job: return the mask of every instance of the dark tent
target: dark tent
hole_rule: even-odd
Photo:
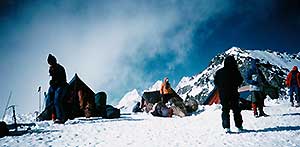
[[[142,107],[145,107],[145,111],[148,113],[152,108],[154,104],[159,102],[160,100],[161,102],[161,95],[159,91],[151,91],[147,92],[144,92],[142,96]]]
[[[95,93],[79,78],[77,74],[75,74],[71,81],[69,83],[69,88],[68,86],[69,94],[66,98],[66,113],[67,117],[72,119],[76,117],[82,117],[84,116],[89,117],[95,115],[93,114],[95,107],[95,98],[94,100]]]
[[[100,116],[106,118],[115,118],[120,117],[120,113],[119,109],[114,108],[110,105],[106,105],[106,100],[107,98],[105,92],[100,92],[95,95],[95,93],[79,78],[77,74],[76,73],[70,82],[67,88],[68,92],[67,93],[64,97],[63,107],[65,112],[66,118],[67,119],[73,119],[76,117],[87,117]],[[37,118],[38,121],[47,120],[52,120],[53,104],[50,105],[45,108],[45,109]]]
[[[160,91],[153,91],[149,92],[144,92],[142,96],[142,97],[146,102],[154,104],[160,101],[161,101],[161,96]]]
[[[91,108],[95,106],[94,101],[94,97],[95,93],[79,78],[77,74],[76,73],[70,82],[67,88],[67,93],[64,97],[63,104],[63,108],[67,119],[72,119],[76,117],[81,117],[85,116],[85,112],[81,111],[83,110],[85,106],[89,105],[90,106],[87,106]],[[52,118],[53,107],[53,103],[48,106],[45,109],[36,119],[40,121],[45,120],[51,120]],[[81,95],[80,99],[79,95]]]

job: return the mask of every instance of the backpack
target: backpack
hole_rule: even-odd
[[[95,107],[96,111],[95,109],[96,116],[100,116],[102,117],[106,115],[105,112],[106,114],[106,104],[107,96],[105,92],[97,92],[99,93],[95,94]]]

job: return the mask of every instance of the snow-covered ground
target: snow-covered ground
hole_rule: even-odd
[[[64,125],[58,124],[54,124],[50,121],[38,122],[36,127],[32,128],[32,132],[21,136],[0,138],[0,146],[6,146],[10,147],[17,146],[25,147],[38,146],[52,146],[56,147],[65,146],[80,146],[84,147],[95,146],[153,146],[178,146],[182,147],[199,146],[205,146],[220,147],[224,146],[247,147],[251,146],[260,147],[275,147],[273,146],[287,147],[300,146],[300,108],[292,108],[287,101],[283,100],[278,103],[274,101],[266,101],[265,112],[271,116],[268,117],[254,118],[251,111],[246,110],[241,112],[244,120],[244,128],[249,131],[241,133],[225,134],[221,126],[221,105],[205,106],[200,106],[197,114],[182,118],[177,117],[169,118],[164,118],[154,117],[145,113],[125,115],[118,119],[107,119],[95,118],[89,119],[79,118],[67,121]],[[234,127],[233,119],[231,120],[231,125],[234,132],[238,130]]]

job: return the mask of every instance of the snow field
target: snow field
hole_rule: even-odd
[[[32,133],[29,133],[22,136],[6,137],[0,139],[1,146],[23,146],[21,147],[38,146],[45,147],[51,146],[55,147],[78,146],[86,147],[87,146],[139,146],[176,146],[181,147],[192,146],[218,147],[223,146],[248,147],[246,146],[267,147],[281,146],[286,147],[300,146],[300,108],[291,107],[287,101],[283,101],[278,104],[276,102],[266,101],[265,112],[271,116],[265,117],[255,118],[250,110],[245,110],[241,112],[244,120],[243,127],[249,131],[239,133],[225,134],[221,125],[221,105],[204,106],[200,106],[198,114],[182,118],[177,117],[169,118],[164,118],[154,117],[148,114],[144,113],[125,115],[118,119],[110,119],[93,118],[89,119],[79,118],[67,121],[65,125],[54,124],[50,121],[38,122],[36,127],[32,129]],[[233,132],[238,132],[234,126],[233,117],[231,112],[231,128]]]

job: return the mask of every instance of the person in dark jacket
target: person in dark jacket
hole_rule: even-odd
[[[251,68],[247,71],[246,78],[246,82],[250,84],[250,89],[252,96],[252,106],[253,112],[255,117],[264,116],[268,116],[264,111],[263,109],[264,105],[264,100],[266,96],[266,95],[263,91],[264,86],[268,85],[268,83],[265,77],[262,72],[259,68],[260,66],[259,59],[255,59],[251,61]],[[258,107],[259,113],[258,115],[257,109]]]
[[[68,84],[67,85],[66,78],[66,73],[64,67],[57,63],[57,61],[55,57],[51,54],[49,54],[47,60],[49,65],[49,74],[51,77],[51,79],[49,83],[50,85],[46,99],[46,107],[52,104],[51,103],[55,104],[54,105],[55,123],[64,123],[65,119],[65,116],[63,106],[63,99],[66,94],[66,88]]]
[[[230,109],[232,109],[234,116],[235,125],[241,132],[243,129],[242,124],[243,122],[241,113],[241,109],[239,107],[239,98],[238,87],[242,84],[243,80],[236,61],[234,57],[232,56],[228,56],[227,58],[226,56],[224,63],[224,67],[218,70],[215,75],[214,79],[214,83],[218,90],[219,91],[222,108],[222,125],[225,130],[226,133],[231,131],[230,130]]]
[[[294,66],[292,70],[289,73],[286,79],[286,84],[289,89],[289,93],[290,97],[291,106],[295,106],[299,106],[300,98],[299,94],[300,84],[300,74],[297,67],[298,66]],[[294,105],[294,93],[296,94],[295,99],[297,103]]]

